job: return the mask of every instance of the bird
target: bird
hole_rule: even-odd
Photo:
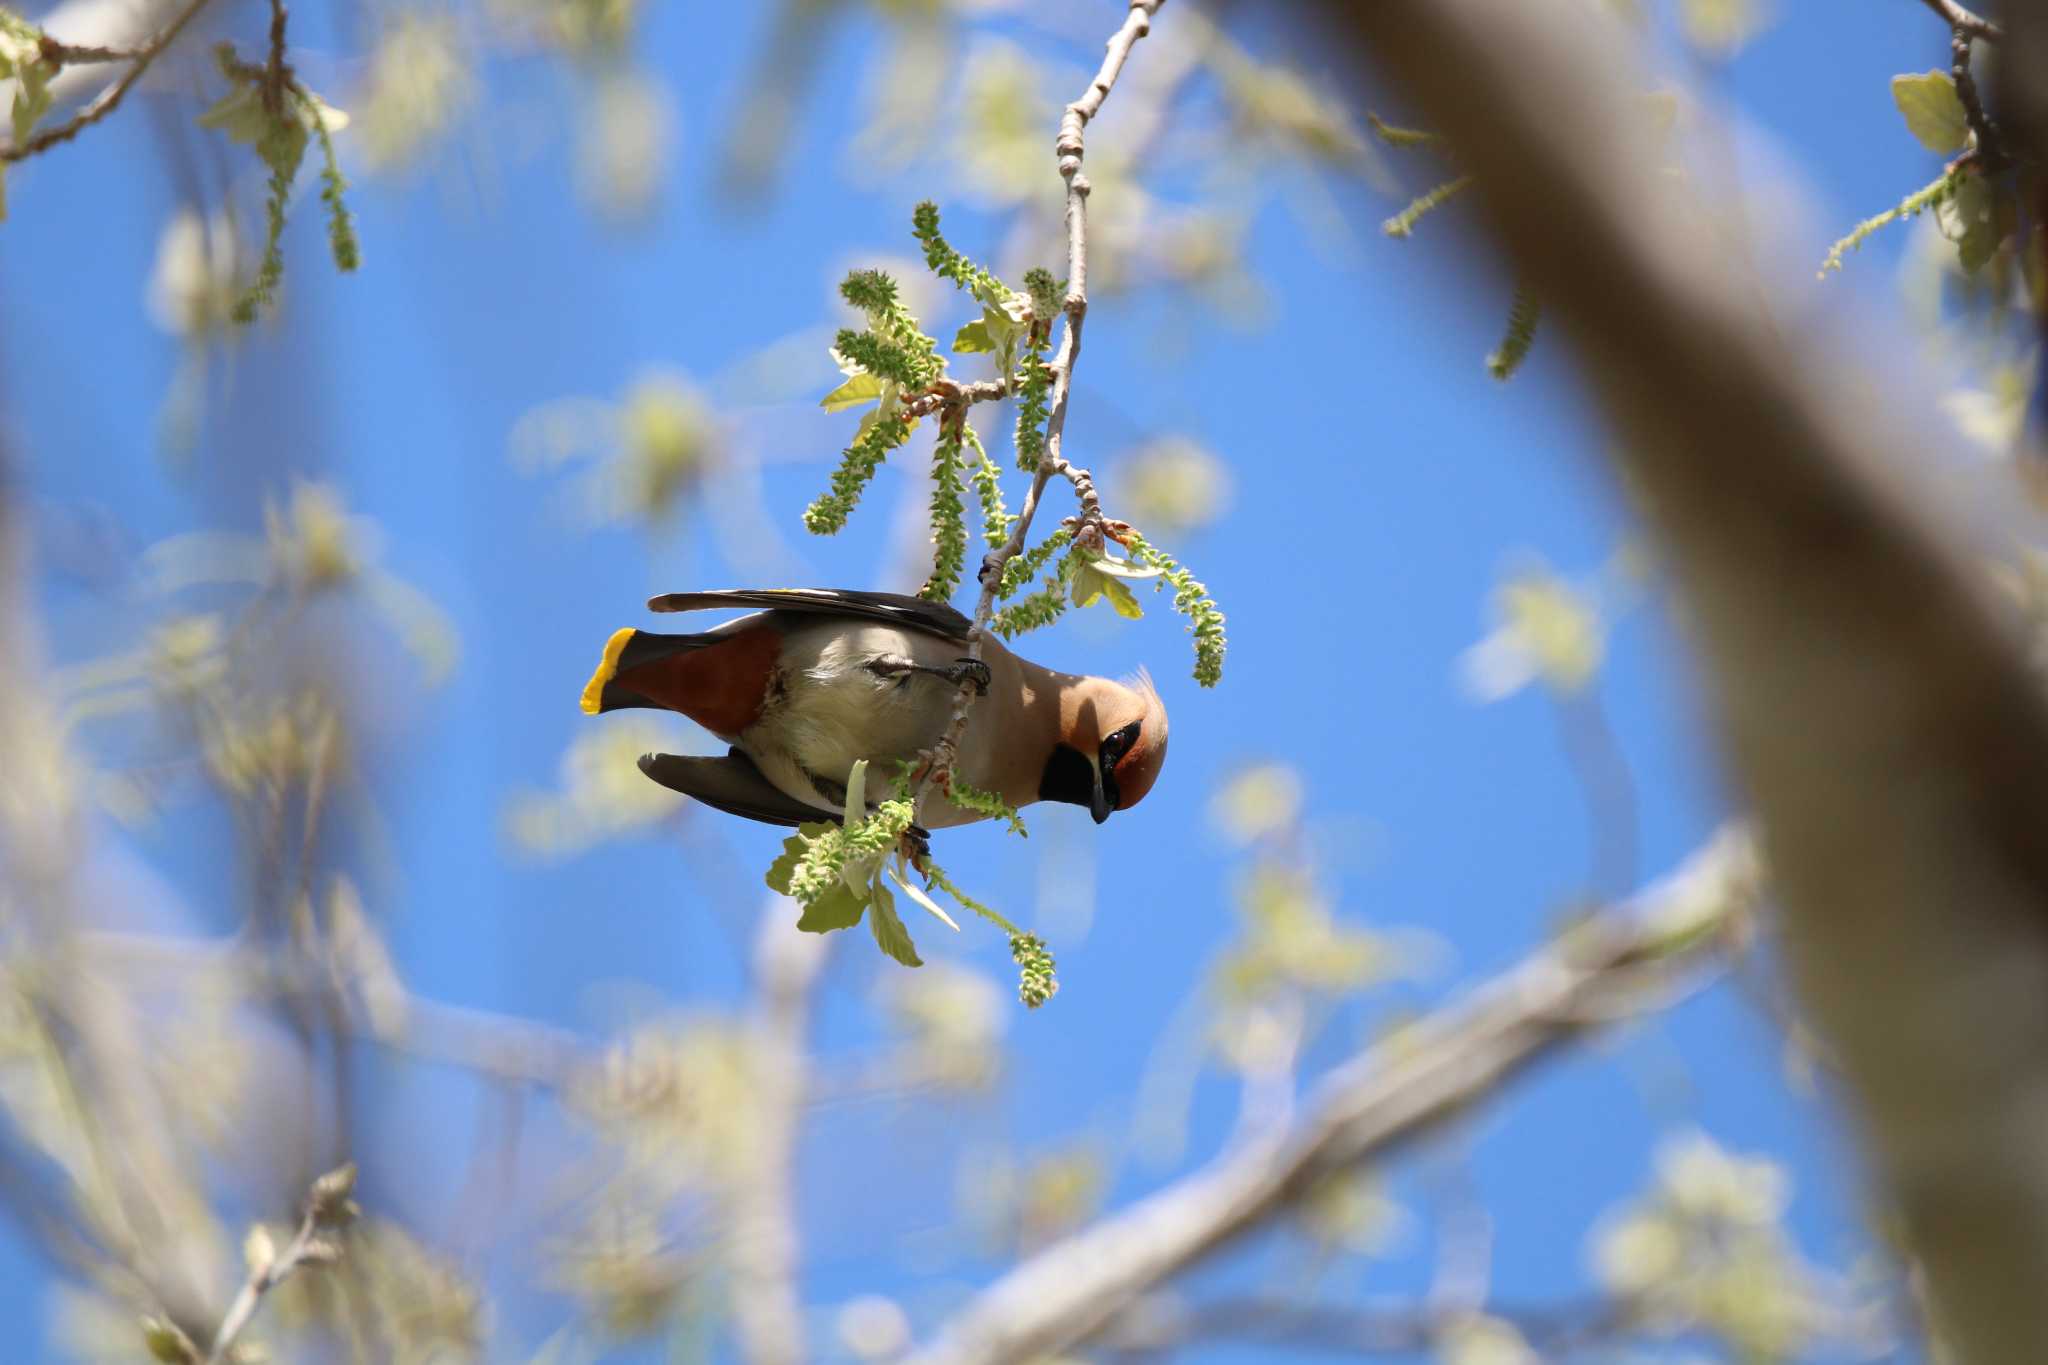
[[[697,634],[667,634],[627,628],[612,633],[580,700],[586,714],[650,707],[683,713],[731,747],[724,757],[645,753],[638,763],[648,778],[722,811],[772,825],[792,826],[841,816],[852,766],[864,758],[879,776],[933,747],[951,720],[960,686],[971,682],[979,694],[952,768],[958,781],[1016,807],[1049,800],[1087,807],[1097,823],[1138,804],[1152,788],[1164,761],[1168,734],[1165,706],[1147,673],[1119,680],[1060,672],[1019,657],[992,638],[984,638],[980,660],[966,656],[973,623],[950,605],[901,594],[853,590],[780,588],[670,593],[648,600],[657,614],[745,608],[748,613]],[[988,816],[953,801],[936,786],[923,795],[914,816],[923,830],[967,824]]]

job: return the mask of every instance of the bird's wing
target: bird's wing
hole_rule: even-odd
[[[724,812],[784,827],[832,819],[827,811],[801,803],[773,785],[743,752],[734,747],[726,757],[681,756],[670,754],[645,754],[638,760],[642,771],[654,781]]]
[[[756,589],[664,594],[650,599],[647,607],[654,612],[678,612],[720,607],[760,608],[846,617],[914,628],[965,643],[972,626],[970,619],[949,605],[901,594],[829,589]]]

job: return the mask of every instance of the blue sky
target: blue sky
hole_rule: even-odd
[[[650,221],[621,231],[578,203],[571,164],[573,81],[536,58],[494,67],[489,95],[511,111],[427,172],[354,190],[365,268],[351,279],[328,269],[310,193],[287,239],[289,306],[214,367],[206,420],[186,468],[160,454],[155,423],[182,354],[141,310],[159,227],[173,206],[150,117],[132,110],[11,178],[0,270],[0,413],[45,554],[36,575],[53,657],[68,662],[118,648],[146,617],[128,582],[139,547],[187,529],[260,530],[260,507],[296,474],[329,480],[382,529],[384,566],[432,595],[454,620],[464,651],[453,679],[371,733],[365,772],[386,845],[358,868],[407,982],[423,995],[599,1032],[645,991],[701,1009],[732,1005],[775,832],[704,812],[682,831],[540,863],[507,846],[502,814],[518,790],[552,784],[563,747],[593,724],[574,704],[602,641],[653,592],[730,583],[713,505],[693,505],[667,534],[575,526],[565,482],[515,469],[509,439],[521,414],[560,397],[616,395],[650,366],[709,380],[748,353],[830,319],[828,285],[849,262],[907,255],[910,205],[939,197],[957,246],[992,252],[999,223],[950,200],[940,172],[854,178],[842,154],[872,29],[853,22],[833,36],[780,183],[763,201],[736,205],[715,180],[717,140],[742,107],[763,24],[752,6],[676,6],[649,12],[638,54],[677,102],[672,165]],[[1034,920],[1045,860],[1093,864],[1094,914],[1049,923],[1064,988],[1049,1008],[1011,1017],[1012,1071],[997,1096],[934,1114],[876,1106],[821,1115],[804,1155],[808,1299],[826,1308],[860,1292],[931,1304],[996,1269],[970,1255],[935,1269],[923,1251],[950,1213],[962,1138],[1032,1147],[1096,1135],[1116,1154],[1151,1050],[1234,927],[1228,890],[1243,862],[1206,820],[1208,795],[1239,764],[1277,758],[1303,773],[1325,873],[1349,920],[1429,930],[1450,949],[1434,975],[1348,1007],[1308,1060],[1327,1067],[1399,1009],[1424,1005],[1528,953],[1584,889],[1591,833],[1550,705],[1536,690],[1482,708],[1456,686],[1457,657],[1488,628],[1487,596],[1504,569],[1533,554],[1573,577],[1595,572],[1627,530],[1598,462],[1604,436],[1554,335],[1506,387],[1483,373],[1507,300],[1453,207],[1405,243],[1375,230],[1399,200],[1345,184],[1333,190],[1355,240],[1337,251],[1275,200],[1258,212],[1244,253],[1271,300],[1267,325],[1240,329],[1179,298],[1112,296],[1092,311],[1067,441],[1116,503],[1116,457],[1137,434],[1186,433],[1229,463],[1237,492],[1226,521],[1177,545],[1229,614],[1230,658],[1221,687],[1197,689],[1182,629],[1160,598],[1140,624],[1072,619],[1026,643],[1046,663],[1113,674],[1148,664],[1174,716],[1171,761],[1145,806],[1095,829],[1078,808],[1039,808],[1028,845],[985,827],[943,836],[940,852],[961,883]],[[1657,1136],[1694,1123],[1734,1150],[1777,1153],[1798,1179],[1791,1223],[1809,1256],[1838,1267],[1861,1241],[1851,1158],[1821,1105],[1788,1089],[1773,1029],[1725,985],[1638,1030],[1544,1070],[1461,1126],[1474,1186],[1496,1216],[1497,1292],[1520,1303],[1583,1292],[1585,1230],[1644,1180]],[[1827,240],[1939,170],[1897,121],[1887,78],[1947,63],[1946,33],[1912,0],[1781,0],[1776,23],[1716,79],[1745,118],[1744,171],[1789,166],[1809,195],[1794,235],[1816,263]],[[1644,607],[1619,622],[1598,688],[1637,784],[1643,873],[1665,872],[1724,817],[1683,656],[1659,612]],[[810,586],[877,586],[904,472],[891,468],[843,535],[816,541],[796,521],[851,426],[813,406],[837,378],[818,352],[787,403],[727,409],[734,445],[762,458],[761,495]],[[377,1065],[379,1108],[361,1136],[367,1198],[432,1235],[449,1228],[485,1097],[459,1076]],[[96,827],[98,859],[151,869],[173,922],[224,930],[233,879],[220,822],[192,813],[151,828]],[[820,1004],[821,1066],[874,1040],[871,983],[893,968],[861,937],[841,945]],[[1397,1168],[1414,1226],[1392,1254],[1332,1281],[1347,1293],[1398,1294],[1427,1282],[1431,1166]],[[1898,231],[1871,242],[1826,289],[1881,337],[1895,320]],[[47,1268],[0,1228],[0,1312],[37,1323]],[[1234,1088],[1214,1072],[1196,1089],[1184,1167],[1215,1150],[1232,1123]],[[305,70],[348,77],[354,38],[307,14]],[[970,923],[956,943],[920,940],[1007,980],[1002,939]],[[1119,1159],[1110,1202],[1127,1202],[1175,1173]],[[1314,44],[1253,22],[1244,39],[1261,53],[1315,57]],[[1263,1276],[1283,1264],[1262,1241],[1207,1274]],[[530,1340],[562,1319],[552,1300],[500,1318]],[[403,678],[404,658],[372,639],[360,656],[370,675]],[[90,583],[59,552],[79,543],[109,571]],[[480,163],[494,186],[481,204],[456,187]],[[1090,146],[1118,138],[1114,99]],[[936,333],[967,317],[950,297]],[[1413,190],[1428,171],[1392,161]]]

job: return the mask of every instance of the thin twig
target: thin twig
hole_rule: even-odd
[[[1021,1365],[1089,1339],[1157,1286],[1268,1222],[1328,1177],[1416,1141],[1617,1014],[1612,1006],[1617,985],[1636,1012],[1667,1005],[1690,989],[1722,951],[1728,927],[1747,911],[1759,891],[1756,857],[1746,833],[1730,828],[1699,852],[1672,879],[1643,893],[1631,912],[1598,916],[1457,1003],[1364,1052],[1325,1077],[1288,1131],[1230,1149],[1208,1166],[1037,1254],[968,1302],[912,1365]],[[1649,1000],[1638,994],[1644,970],[1660,971],[1666,988]]]
[[[903,403],[901,411],[907,417],[922,417],[944,408],[948,414],[962,413],[973,404],[1005,398],[1010,394],[1010,382],[1006,379],[989,380],[964,383],[942,378],[928,391]]]
[[[2005,36],[2000,26],[1975,14],[1954,0],[1921,0],[1924,5],[1939,16],[1956,32],[1990,41],[2000,40]]]
[[[1975,140],[1975,161],[1985,174],[1995,173],[2007,163],[1997,130],[1984,109],[1971,67],[1973,37],[1959,26],[1952,34],[1952,75],[1958,97]]]
[[[131,62],[139,59],[140,51],[103,46],[66,44],[45,33],[40,37],[39,50],[42,59],[56,66],[93,64],[116,62]]]
[[[1069,480],[1082,510],[1075,542],[1101,548],[1103,517],[1090,472],[1073,466],[1062,454],[1064,424],[1086,306],[1087,229],[1086,202],[1091,186],[1082,171],[1085,127],[1109,96],[1135,43],[1149,33],[1151,20],[1165,0],[1131,0],[1124,22],[1108,41],[1105,59],[1085,94],[1064,109],[1055,145],[1058,170],[1066,186],[1065,220],[1068,243],[1068,281],[1063,310],[1066,326],[1052,366],[1053,380],[1045,449],[1007,543],[986,558],[979,574],[981,586],[966,657],[979,661],[1006,563],[1022,552],[1046,486],[1056,476]],[[949,775],[977,693],[970,680],[959,689],[951,722],[926,757],[917,794]]]
[[[355,1209],[349,1197],[355,1180],[354,1166],[344,1166],[315,1180],[297,1231],[288,1246],[273,1254],[254,1258],[247,1277],[213,1337],[204,1365],[220,1365],[230,1359],[235,1341],[250,1322],[266,1294],[305,1265],[327,1265],[339,1258],[339,1247],[327,1234],[353,1220]]]
[[[282,115],[286,87],[291,75],[290,70],[285,61],[286,37],[288,12],[283,0],[270,0],[271,20],[269,31],[269,54],[262,83],[263,97],[267,108],[273,116]]]
[[[169,24],[135,53],[128,70],[65,122],[39,132],[24,142],[0,147],[0,162],[18,162],[74,138],[84,129],[112,113],[142,76],[183,30],[206,6],[211,0],[190,0]]]

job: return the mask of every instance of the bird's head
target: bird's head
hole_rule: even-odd
[[[1111,811],[1134,807],[1152,788],[1165,758],[1168,716],[1148,673],[1142,672],[1121,682],[1097,677],[1082,678],[1062,699],[1061,736],[1044,768],[1038,798],[1088,807],[1097,823],[1105,821]]]

